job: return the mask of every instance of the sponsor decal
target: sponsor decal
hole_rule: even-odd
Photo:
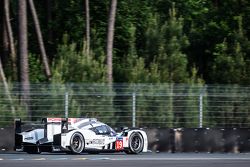
[[[116,144],[115,142],[116,148],[116,150],[122,150],[123,148],[123,137],[117,137]]]
[[[94,140],[90,141],[91,144],[104,145],[105,141],[105,139],[92,139]]]
[[[62,118],[47,118],[47,122],[61,122]]]
[[[117,137],[116,140],[123,140],[123,137]]]
[[[68,118],[68,122],[73,124],[74,123],[78,122],[77,121],[77,118]]]
[[[108,140],[113,141],[115,141],[116,138],[114,137],[109,137]]]

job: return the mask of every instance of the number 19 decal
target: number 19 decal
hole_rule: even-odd
[[[123,140],[117,140],[116,143],[116,150],[122,150],[123,148]]]

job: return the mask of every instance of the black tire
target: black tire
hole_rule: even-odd
[[[142,136],[139,132],[136,132],[132,133],[129,139],[129,150],[126,150],[125,153],[130,154],[140,154],[138,153],[142,152],[144,145],[144,140]]]
[[[80,134],[82,133],[76,132],[71,136],[70,143],[70,147],[71,153],[75,154],[79,154],[84,150],[85,146],[85,142],[84,137]]]
[[[25,146],[24,149],[24,151],[28,153],[29,154],[40,154],[41,153],[39,149],[39,147],[35,146]]]

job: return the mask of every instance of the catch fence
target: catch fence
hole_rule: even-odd
[[[45,117],[93,117],[116,127],[124,126],[133,127],[146,127],[150,128],[157,127],[184,127],[182,128],[197,127],[250,127],[250,87],[246,87],[235,85],[195,85],[173,84],[115,84],[111,87],[105,84],[31,84],[28,94],[24,92],[20,91],[21,84],[9,84],[8,88],[0,83],[0,123],[1,127],[12,125],[14,118],[20,118],[24,121],[29,122],[38,122]]]

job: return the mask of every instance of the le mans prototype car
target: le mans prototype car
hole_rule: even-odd
[[[124,128],[120,133],[116,133],[111,127],[93,118],[43,118],[43,128],[27,130],[22,132],[22,124],[20,119],[15,119],[15,151],[22,151],[33,154],[38,154],[42,152],[64,152],[74,154],[79,154],[83,152],[91,153],[110,152],[124,152],[128,154],[137,154],[143,152],[147,152],[148,146],[147,134],[143,130],[134,128]]]

